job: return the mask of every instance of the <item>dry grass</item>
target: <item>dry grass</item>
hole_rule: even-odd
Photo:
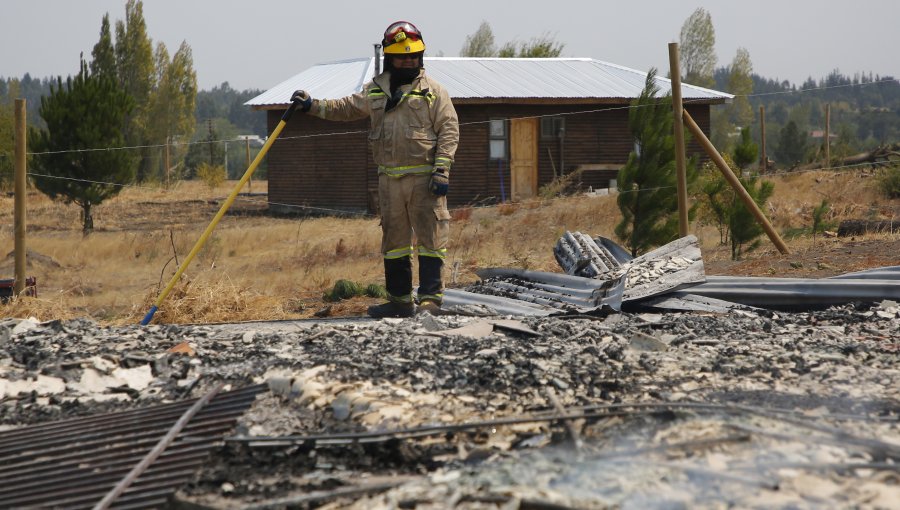
[[[28,275],[38,277],[39,298],[21,298],[0,307],[0,317],[35,316],[41,320],[89,316],[106,323],[138,323],[175,272],[178,262],[182,262],[219,207],[214,200],[223,198],[235,183],[211,190],[201,182],[181,182],[171,188],[131,188],[95,209],[95,233],[82,238],[78,207],[51,201],[36,191],[28,196]],[[383,282],[378,219],[292,219],[257,216],[226,216],[156,314],[158,322],[175,323],[298,318],[318,313],[337,315],[362,313],[372,299],[361,298],[329,305],[320,298],[338,279],[349,279],[365,284]],[[536,270],[558,271],[551,249],[564,230],[577,231],[614,238],[613,229],[620,217],[614,198],[579,196],[462,210],[453,214],[447,275],[449,285],[460,285],[475,281],[474,270],[482,267],[512,266]],[[812,209],[826,197],[833,207],[829,222],[851,217],[897,217],[899,202],[878,198],[871,175],[821,172],[775,177],[776,191],[767,211],[780,231],[810,226]],[[4,196],[0,198],[0,246],[8,247],[0,261],[0,277],[13,277],[13,198]],[[717,246],[718,234],[713,227],[694,226],[704,248],[704,259],[711,262],[728,260],[729,249]],[[838,240],[812,240],[804,237],[789,241],[793,251],[815,251]],[[748,258],[772,258],[772,250],[763,237],[763,247]],[[253,182],[253,192],[265,192],[266,182]]]

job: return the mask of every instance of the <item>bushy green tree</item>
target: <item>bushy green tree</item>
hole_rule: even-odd
[[[154,73],[154,64],[152,42],[147,32],[146,23],[143,16],[143,3],[139,0],[127,0],[125,21],[117,20],[115,44],[116,70],[121,87],[129,94],[135,106],[129,115],[125,143],[130,146],[145,146],[150,145],[147,132],[147,123],[151,93],[153,89]],[[152,163],[150,159],[159,153],[146,147],[140,150],[141,154],[137,175],[138,181],[143,182],[148,178]]]
[[[137,175],[139,182],[165,175],[168,169],[162,169],[163,145],[169,142],[185,142],[192,137],[195,122],[194,111],[197,93],[196,73],[193,68],[191,48],[184,41],[171,59],[165,44],[159,43],[154,49],[143,15],[143,5],[141,0],[127,0],[125,20],[117,21],[114,44],[109,33],[108,15],[103,18],[100,41],[94,47],[92,68],[107,70],[112,68],[120,84],[132,98],[136,107],[129,117],[125,144],[139,148],[140,158]],[[187,153],[178,149],[177,143],[170,155],[171,164],[176,167]],[[115,58],[112,67],[109,61],[110,46]]]
[[[476,32],[466,37],[465,43],[460,52],[460,56],[465,57],[491,57],[496,56],[497,52],[493,33],[489,23],[483,20]]]
[[[135,178],[135,165],[129,152],[121,150],[95,150],[111,147],[121,147],[124,143],[124,131],[129,113],[133,107],[130,96],[110,77],[91,74],[86,63],[82,60],[78,75],[67,79],[64,85],[61,77],[57,79],[57,87],[51,87],[51,94],[41,99],[40,113],[47,125],[47,130],[32,130],[29,145],[34,154],[31,162],[34,184],[38,189],[52,198],[79,205],[82,209],[83,233],[90,233],[93,228],[92,208],[118,193]]]
[[[513,41],[505,43],[498,51],[496,47],[492,30],[488,21],[483,21],[476,32],[466,37],[466,41],[460,52],[460,56],[467,57],[533,58],[550,58],[559,57],[565,46],[547,33],[524,42]]]
[[[679,47],[681,72],[685,83],[706,87],[714,86],[713,76],[717,61],[715,50],[715,32],[710,15],[704,8],[697,8],[684,23],[681,29]]]
[[[11,104],[5,101],[0,101],[0,189],[6,189],[12,184],[14,172],[15,132],[15,114],[14,109]]]
[[[186,142],[191,139],[195,128],[194,110],[197,92],[196,74],[193,69],[191,48],[184,42],[171,59],[164,44],[159,43],[156,50],[156,84],[151,94],[146,129],[149,140],[159,143],[170,142],[170,164],[177,166],[187,155],[187,146],[176,142]],[[149,153],[155,157],[151,159],[151,168],[161,168],[163,176],[167,175],[170,169],[162,168],[160,157],[161,150]]]
[[[506,58],[554,58],[560,56],[565,45],[558,42],[549,35],[545,34],[534,38],[526,42],[508,42],[498,51],[498,56]]]
[[[729,108],[729,121],[733,124],[743,128],[748,126],[754,121],[754,113],[748,97],[753,93],[753,81],[752,76],[753,68],[749,53],[745,48],[739,48],[729,68],[729,75],[727,91],[735,96]]]
[[[617,202],[623,217],[614,232],[626,245],[634,256],[644,252],[650,248],[668,243],[678,237],[678,204],[676,189],[675,145],[670,94],[658,99],[659,88],[656,82],[656,69],[651,69],[647,75],[644,88],[629,110],[629,127],[636,148],[629,156],[627,163],[618,173],[617,180],[620,191]],[[692,158],[687,164],[688,187],[692,186],[696,178],[696,161]],[[689,212],[689,218],[694,216],[696,203]]]

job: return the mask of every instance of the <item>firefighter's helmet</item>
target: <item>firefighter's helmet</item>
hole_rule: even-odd
[[[398,21],[391,24],[385,31],[382,43],[384,54],[388,55],[420,53],[425,51],[425,44],[420,32],[412,23],[405,21]]]

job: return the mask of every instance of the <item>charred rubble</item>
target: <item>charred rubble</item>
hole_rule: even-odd
[[[211,325],[101,327],[89,320],[59,321],[4,320],[0,327],[0,465],[23,466],[12,473],[0,473],[0,501],[37,461],[53,463],[52,452],[26,452],[17,441],[3,438],[36,425],[142,409],[151,414],[169,404],[235,388],[251,398],[225,435],[205,439],[218,445],[188,482],[171,483],[166,501],[173,508],[717,508],[895,507],[900,498],[900,310],[896,267],[824,281],[718,281],[705,277],[696,239],[689,237],[633,260],[608,240],[567,233],[555,249],[565,274],[499,269],[483,271],[480,284],[447,292],[446,308],[454,314],[375,321],[355,318]],[[54,487],[54,479],[41,475],[41,486]]]
[[[199,396],[215,383],[269,385],[189,485],[182,486],[172,500],[214,508],[278,507],[427,508],[533,508],[680,505],[704,508],[725,500],[739,506],[888,506],[897,496],[900,449],[900,343],[900,307],[887,301],[798,313],[764,311],[721,314],[673,313],[619,313],[600,318],[421,316],[406,320],[269,323],[217,326],[101,327],[87,320],[49,323],[5,321],[0,338],[0,420],[5,428],[147,406]]]

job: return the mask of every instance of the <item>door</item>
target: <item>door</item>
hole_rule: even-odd
[[[538,119],[534,118],[525,119],[510,119],[510,160],[511,182],[511,200],[520,200],[536,196],[538,181]]]

